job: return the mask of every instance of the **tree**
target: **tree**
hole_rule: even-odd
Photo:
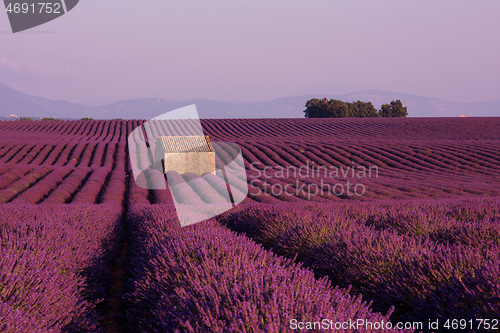
[[[391,117],[404,117],[408,116],[407,107],[403,107],[402,103],[399,99],[395,101],[391,101]]]
[[[391,117],[391,105],[389,104],[383,104],[380,109],[379,114],[382,117]]]
[[[378,114],[382,117],[404,117],[408,116],[407,107],[403,107],[402,103],[399,99],[395,101],[391,101],[390,104],[383,104]]]
[[[325,106],[327,103],[327,99],[325,98],[322,100],[314,98],[312,99],[307,101],[305,107],[306,105],[306,110],[304,110],[305,116],[307,118],[326,118],[326,110]]]
[[[326,105],[326,117],[329,118],[342,118],[351,117],[352,115],[350,111],[349,104],[349,103],[339,100],[331,99]]]
[[[343,118],[350,117],[363,118],[386,117],[405,117],[408,115],[407,108],[403,106],[400,100],[392,101],[388,104],[383,104],[378,112],[371,102],[366,102],[358,101],[350,103],[334,99],[327,100],[326,98],[320,99],[314,98],[306,102],[306,110],[304,110],[305,116],[307,118]]]
[[[348,103],[339,100],[331,99],[329,101],[325,98],[320,100],[315,98],[306,102],[306,110],[304,110],[305,116],[307,118],[335,118],[350,117],[351,115]]]
[[[377,111],[371,102],[363,102],[358,100],[357,102],[349,103],[350,112],[353,117],[363,117],[361,118],[370,117],[378,117],[379,115]]]

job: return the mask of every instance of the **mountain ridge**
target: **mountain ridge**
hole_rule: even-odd
[[[18,116],[35,117],[73,118],[78,119],[85,117],[97,119],[111,119],[115,118],[130,119],[148,119],[169,111],[191,104],[196,104],[200,118],[303,118],[303,112],[307,100],[314,98],[333,98],[350,102],[360,100],[366,102],[372,102],[377,110],[383,104],[388,103],[399,98],[408,109],[409,117],[456,117],[460,115],[473,116],[500,116],[500,100],[474,103],[461,103],[453,102],[443,99],[379,90],[364,90],[341,95],[325,94],[310,94],[277,98],[269,101],[255,102],[239,102],[204,99],[170,100],[159,98],[141,98],[117,101],[100,106],[90,106],[62,100],[52,100],[27,94],[0,83],[0,117],[7,117],[13,114]]]

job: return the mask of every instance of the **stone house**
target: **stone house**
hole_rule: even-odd
[[[164,173],[174,170],[181,174],[189,172],[201,175],[208,172],[215,174],[215,151],[208,136],[160,136],[156,142],[155,153],[155,159],[157,163],[162,159],[162,168]]]

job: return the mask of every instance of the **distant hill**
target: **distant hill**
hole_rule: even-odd
[[[74,118],[80,118],[80,115],[92,112],[92,108],[66,101],[56,101],[26,94],[11,88],[5,85],[0,83],[0,117],[6,117],[11,115],[31,117],[43,117],[66,118],[74,114]]]
[[[437,98],[424,97],[415,95],[398,93],[386,91],[368,90],[341,95],[338,99],[349,101],[359,100],[372,102],[378,110],[382,104],[388,103],[393,100],[400,99],[404,106],[408,108],[409,117],[455,117],[462,115],[480,117],[500,116],[500,100],[478,103],[459,103]]]
[[[166,100],[159,98],[144,98],[119,101],[102,106],[92,106],[73,103],[66,101],[56,101],[26,94],[0,83],[0,120],[11,115],[22,116],[35,118],[46,117],[79,119],[85,117],[90,117],[96,119],[110,119],[114,118],[131,119],[148,119],[169,111],[195,103],[201,118],[303,118],[306,101],[312,98],[333,98],[351,102],[358,100],[372,102],[377,109],[383,104],[399,98],[406,105],[410,117],[456,117],[460,115],[473,116],[500,116],[500,101],[493,101],[478,103],[457,103],[441,99],[384,91],[372,90],[362,91],[341,95],[314,94],[291,97],[285,97],[263,102],[237,102],[200,99],[173,101]]]

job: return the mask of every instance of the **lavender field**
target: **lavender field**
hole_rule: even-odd
[[[363,332],[500,332],[500,118],[381,118],[373,119],[264,119],[202,120],[203,129],[213,142],[233,142],[242,149],[248,180],[234,179],[235,191],[249,194],[241,204],[215,218],[181,228],[169,190],[147,190],[135,184],[131,167],[130,144],[144,144],[138,136],[131,142],[127,138],[143,120],[33,121],[0,122],[0,332]],[[177,184],[187,183],[174,199],[191,204],[211,203],[225,185],[193,174],[172,174]],[[150,121],[153,135],[193,135],[196,123],[169,121]],[[226,164],[233,154],[231,145],[216,146],[216,156]],[[341,325],[350,322],[364,323],[357,328]],[[147,163],[147,156],[139,156],[138,164]],[[438,327],[429,327],[429,322],[439,321]]]

